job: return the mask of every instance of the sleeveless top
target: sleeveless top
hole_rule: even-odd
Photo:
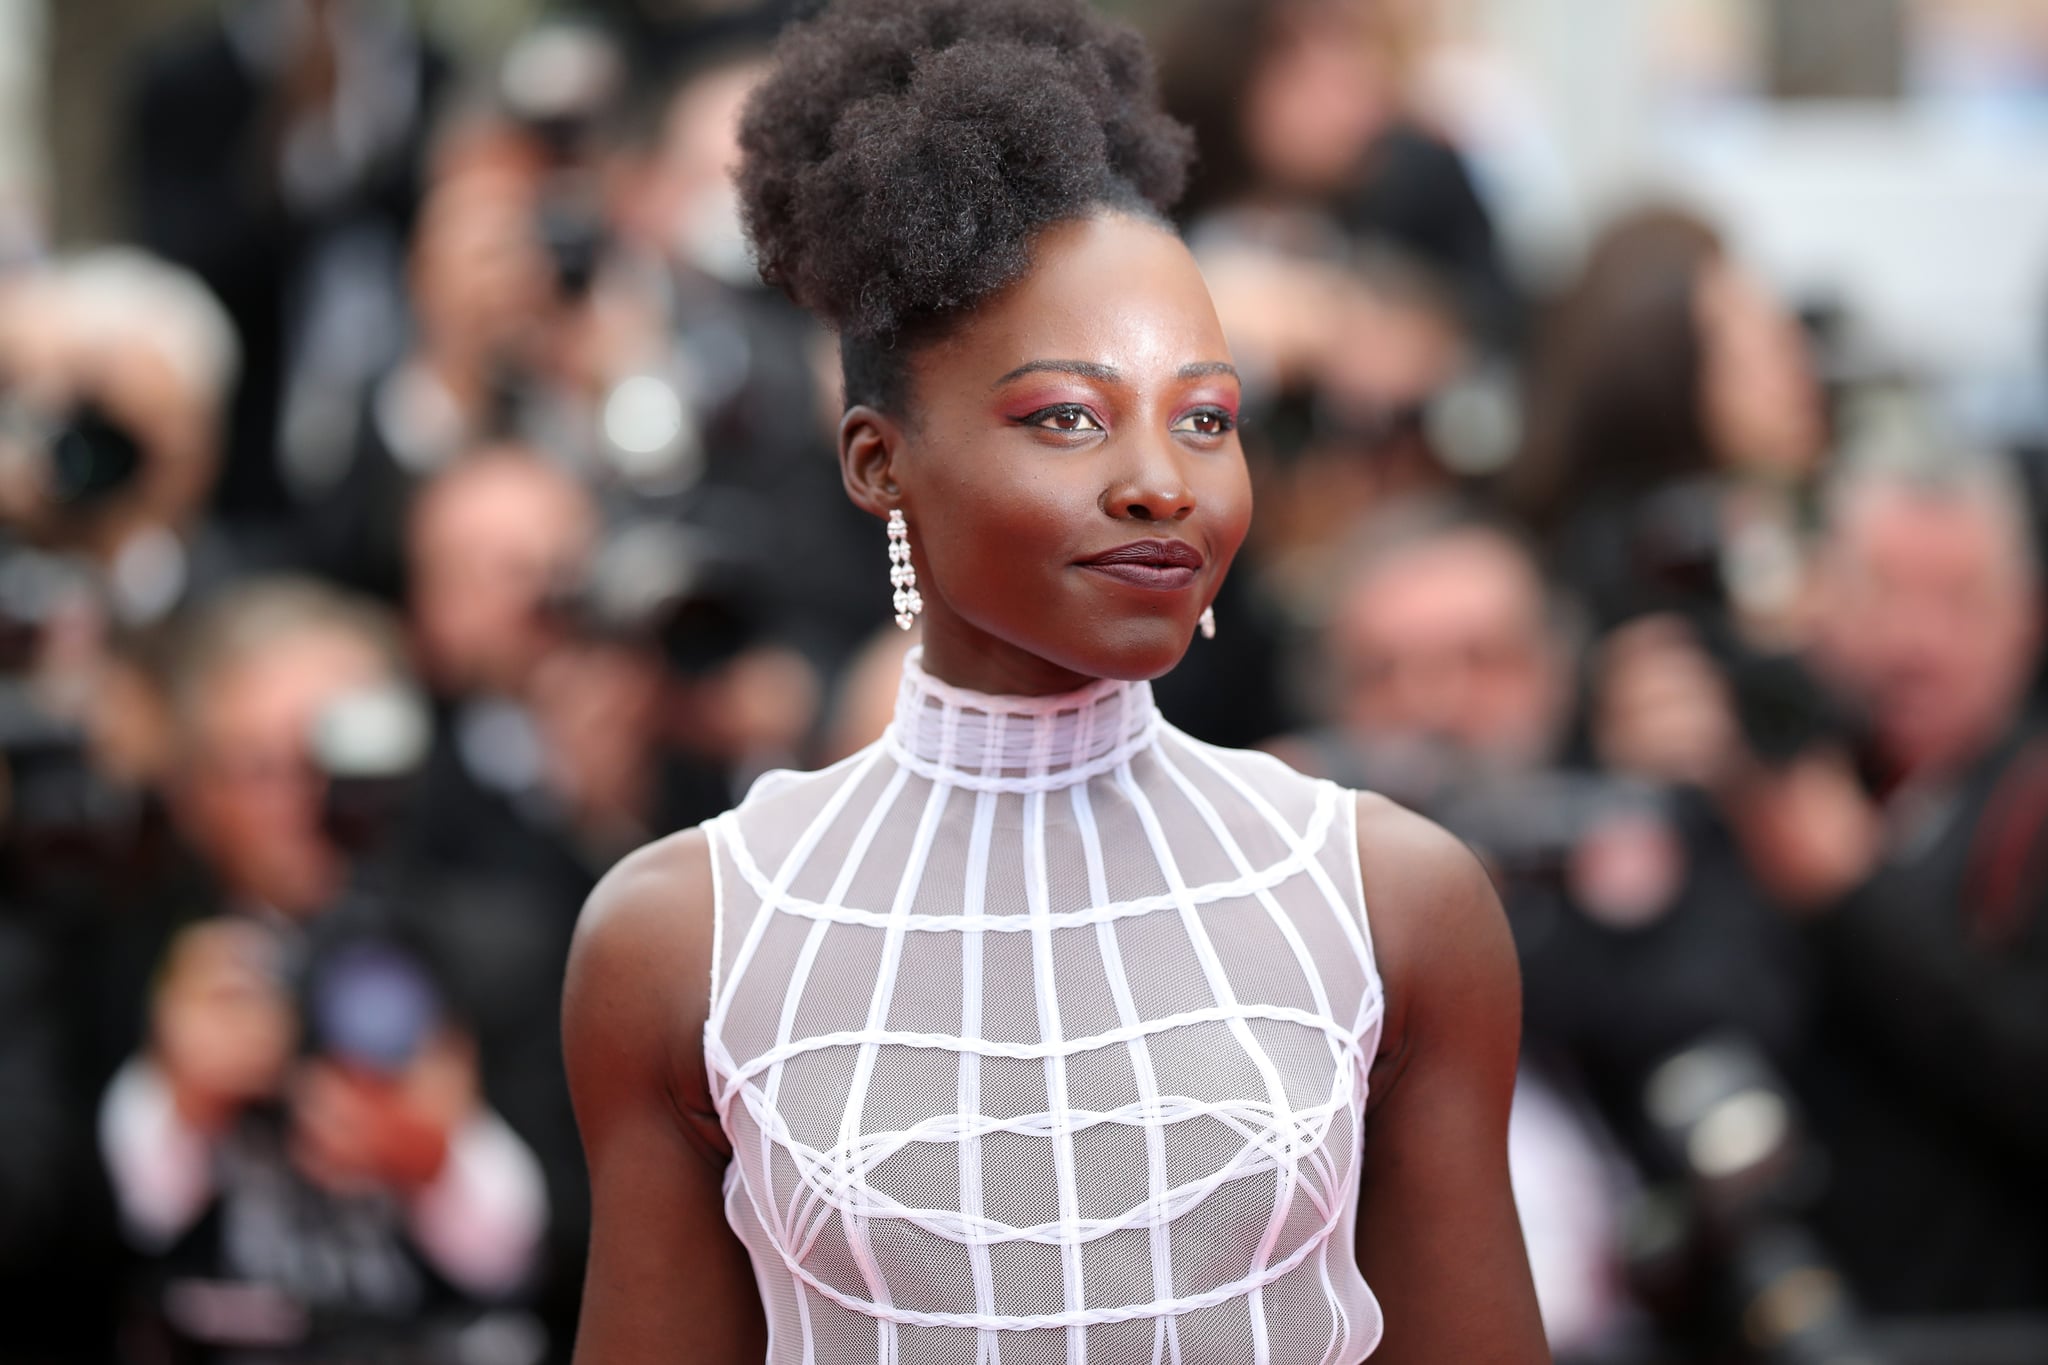
[[[763,776],[740,806],[710,822],[717,920],[706,1058],[713,1098],[734,1152],[725,1183],[726,1216],[750,1252],[768,1320],[773,1365],[1011,1365],[1084,1361],[1094,1365],[1353,1365],[1378,1344],[1382,1317],[1353,1252],[1368,1071],[1377,1050],[1383,1004],[1363,907],[1352,793],[1300,775],[1269,756],[1202,745],[1163,721],[1146,685],[1108,681],[1050,698],[995,697],[950,687],[926,675],[912,652],[891,726],[879,742],[823,772]]]

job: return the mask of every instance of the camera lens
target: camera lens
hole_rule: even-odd
[[[128,430],[93,403],[80,404],[50,435],[48,446],[49,497],[57,506],[79,510],[96,505],[126,486],[136,475],[142,462],[140,445]]]

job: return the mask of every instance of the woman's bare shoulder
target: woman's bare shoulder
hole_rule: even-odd
[[[1500,914],[1489,877],[1470,847],[1439,824],[1381,795],[1360,792],[1357,796],[1357,833],[1361,870],[1369,905],[1375,912],[1375,929],[1387,914],[1397,917],[1390,930],[1397,933],[1413,928],[1407,921],[1423,916],[1448,935],[1488,934]]]
[[[706,831],[700,827],[678,832],[634,851],[614,866],[590,894],[577,921],[570,972],[597,970],[625,978],[615,984],[628,985],[634,977],[648,975],[663,979],[671,990],[678,984],[677,970],[702,963],[708,989],[714,908],[711,845]]]
[[[1514,946],[1500,901],[1485,868],[1463,842],[1436,823],[1383,797],[1362,793],[1357,797],[1357,833],[1362,883],[1377,961],[1387,1001],[1379,1060],[1395,1077],[1418,1042],[1433,1041],[1420,1035],[1491,1022],[1493,1032],[1518,1033],[1520,981]]]
[[[565,988],[564,1039],[573,1087],[580,1102],[617,1082],[640,1083],[656,1078],[671,1086],[679,1108],[703,1114],[710,1109],[702,1062],[701,1033],[709,1010],[715,912],[711,840],[701,827],[672,835],[633,852],[606,874],[587,900],[576,927]]]

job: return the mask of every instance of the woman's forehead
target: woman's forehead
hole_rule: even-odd
[[[1107,213],[1053,225],[1034,242],[1032,267],[1023,278],[975,308],[942,362],[987,371],[988,383],[1031,361],[1053,359],[1084,362],[1109,369],[1134,382],[1175,376],[1190,365],[1229,361],[1230,357],[1211,297],[1191,253],[1170,228],[1134,215]]]

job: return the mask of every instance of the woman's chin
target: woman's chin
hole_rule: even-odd
[[[1054,661],[1074,672],[1090,677],[1130,681],[1153,680],[1173,670],[1188,653],[1193,632],[1174,617],[1163,615],[1117,622],[1102,628],[1089,638],[1072,640]]]

